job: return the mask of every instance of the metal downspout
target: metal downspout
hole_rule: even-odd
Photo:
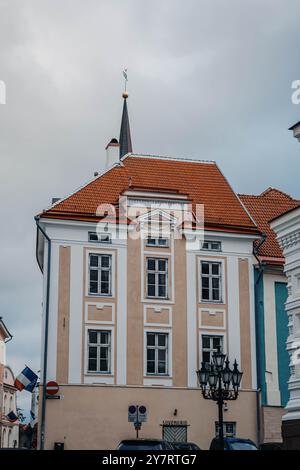
[[[47,369],[48,341],[49,312],[49,304],[50,282],[51,260],[51,240],[47,234],[39,224],[39,217],[35,217],[37,227],[46,239],[48,243],[47,264],[47,274],[46,297],[45,320],[44,352],[43,357],[43,371],[42,394],[41,421],[40,430],[40,450],[44,450],[45,434],[46,410],[46,391]]]
[[[259,270],[259,274],[255,282],[255,309],[258,315],[259,310],[258,289],[258,284],[262,276],[264,267],[257,255],[260,248],[265,241],[267,237],[265,233],[262,233],[261,239],[258,245],[253,247],[253,254],[258,262]],[[257,438],[258,446],[261,442],[262,435],[261,428],[261,388],[259,387],[256,392],[257,419]],[[256,339],[257,347],[258,352],[260,353],[260,344],[257,337]],[[260,354],[258,354],[259,358],[257,358],[257,363],[259,363]],[[256,329],[256,338],[257,334],[258,329]]]

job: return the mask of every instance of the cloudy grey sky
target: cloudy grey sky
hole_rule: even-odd
[[[7,104],[0,106],[0,150],[1,168],[0,203],[1,227],[0,312],[14,337],[8,348],[8,361],[18,374],[25,362],[35,370],[39,369],[41,300],[41,275],[35,262],[35,234],[34,215],[47,206],[53,196],[63,196],[91,178],[94,171],[103,169],[105,158],[104,148],[111,137],[118,137],[121,113],[122,69],[128,67],[130,97],[128,102],[134,151],[138,152],[216,160],[237,192],[258,193],[270,186],[275,186],[299,198],[300,146],[286,128],[300,119],[300,106],[291,103],[291,82],[300,78],[299,30],[300,2],[296,0],[143,0],[0,0],[0,79],[7,84]],[[23,392],[20,405],[27,407],[29,395]]]

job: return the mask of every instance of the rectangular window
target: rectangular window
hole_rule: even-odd
[[[156,238],[152,238],[148,237],[147,240],[147,245],[150,246],[167,247],[169,246],[169,242],[167,238],[162,238],[160,237]]]
[[[221,353],[223,350],[223,338],[222,336],[218,336],[202,335],[202,361],[208,364],[212,363],[212,357],[213,353],[218,351],[220,349]]]
[[[111,331],[105,330],[88,330],[88,372],[105,373],[111,373]]]
[[[217,241],[212,241],[206,240],[208,241],[204,241],[202,245],[202,250],[217,251],[221,251],[221,242]]]
[[[146,346],[147,374],[160,375],[168,375],[168,333],[155,333],[149,332],[146,336]]]
[[[108,254],[89,254],[89,294],[96,295],[111,295],[111,285],[112,255]]]
[[[215,262],[207,262],[201,261],[201,297],[202,301],[221,302],[222,297],[221,296],[221,263]]]
[[[88,238],[89,242],[106,243],[111,243],[111,234],[109,233],[104,233],[106,232],[100,233],[92,232],[88,232]]]
[[[167,298],[168,292],[167,293],[168,277],[168,260],[159,258],[147,258],[147,296],[154,298]]]
[[[224,437],[236,437],[236,422],[224,422],[223,425],[223,431]],[[217,422],[215,422],[215,434],[218,439],[219,436],[219,423]]]

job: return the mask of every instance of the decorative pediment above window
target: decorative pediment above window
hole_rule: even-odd
[[[146,223],[161,224],[176,224],[178,219],[175,216],[168,212],[160,209],[156,209],[151,211],[151,210],[144,214],[139,217],[138,217],[137,221],[141,223],[142,224]]]

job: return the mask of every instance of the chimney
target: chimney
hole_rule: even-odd
[[[299,142],[300,140],[300,121],[298,122],[288,129],[293,131],[293,136],[298,139]]]
[[[114,164],[119,162],[119,152],[120,146],[117,140],[118,139],[113,138],[106,147],[106,169],[110,167]]]

